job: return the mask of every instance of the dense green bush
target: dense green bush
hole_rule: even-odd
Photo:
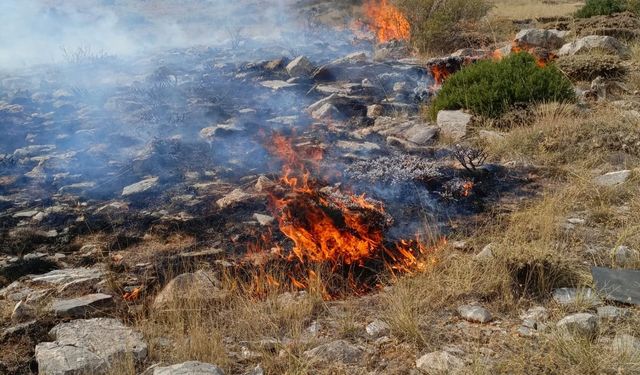
[[[507,112],[514,104],[525,104],[548,101],[570,101],[576,96],[572,84],[557,67],[550,65],[543,67],[538,66],[535,59],[529,53],[515,53],[497,62],[489,60],[481,61],[466,67],[448,78],[432,103],[430,110],[431,116],[435,118],[439,110],[467,109],[476,114],[490,118],[496,118]]]
[[[476,37],[471,35],[473,30],[471,25],[485,16],[492,6],[488,0],[395,0],[395,4],[400,8],[409,20],[411,27],[412,43],[420,51],[442,52],[458,49],[460,42],[460,35],[467,34],[471,38]]]
[[[640,0],[587,0],[585,5],[576,12],[576,16],[580,18],[586,18],[599,15],[608,15],[621,12],[628,10],[636,13],[640,12]]]

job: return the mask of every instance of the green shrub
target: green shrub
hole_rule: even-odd
[[[485,16],[492,6],[488,0],[395,0],[396,5],[400,8],[409,20],[411,27],[412,43],[419,51],[445,52],[457,49],[463,41],[460,35],[467,35],[471,38],[475,38],[471,25]]]
[[[639,0],[587,0],[585,5],[576,12],[576,17],[583,18],[587,18],[599,15],[608,15],[621,12],[628,10],[636,13],[640,11]]]
[[[508,56],[500,61],[485,60],[466,67],[449,77],[444,83],[431,105],[430,114],[434,119],[440,110],[468,109],[474,113],[489,118],[498,118],[516,104],[525,104],[548,101],[570,101],[576,96],[571,82],[553,64],[542,67],[537,66],[535,58],[527,53],[517,53]]]

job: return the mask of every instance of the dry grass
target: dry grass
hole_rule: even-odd
[[[549,17],[564,16],[571,15],[585,3],[583,1],[567,0],[495,0],[494,3],[495,5],[491,12],[491,16],[513,19],[529,19],[539,17]]]

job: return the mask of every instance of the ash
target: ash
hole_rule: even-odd
[[[424,181],[436,179],[442,176],[442,174],[434,163],[418,155],[398,154],[399,155],[384,156],[369,160],[365,160],[357,161],[347,167],[346,173],[351,179],[360,181],[371,182],[381,182],[393,184],[399,184],[414,181]]]

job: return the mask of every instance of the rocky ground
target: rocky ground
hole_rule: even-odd
[[[598,19],[575,24],[561,19],[534,22],[513,41],[461,51],[428,61],[409,57],[405,44],[393,42],[380,45],[354,37],[350,31],[314,27],[287,45],[243,37],[224,46],[180,48],[135,58],[81,55],[65,64],[32,68],[1,76],[0,113],[4,136],[0,145],[0,343],[0,373],[15,374],[287,374],[538,373],[640,373],[639,300],[624,301],[603,289],[590,275],[592,266],[633,271],[639,264],[637,161],[640,157],[639,53],[632,34],[610,36],[610,29],[634,29],[638,18],[625,13],[609,21]],[[427,267],[402,277],[377,268],[368,294],[339,283],[347,291],[330,297],[314,282],[327,283],[348,272],[318,265],[303,291],[285,274],[292,263],[279,257],[283,275],[264,274],[264,257],[291,250],[292,244],[281,232],[269,199],[281,184],[282,158],[271,151],[278,135],[285,134],[300,155],[321,150],[323,157],[312,172],[325,189],[367,195],[372,202],[382,202],[392,222],[385,229],[385,244],[416,238],[432,246]],[[514,45],[558,54],[557,64],[575,81],[580,103],[515,111],[497,124],[457,111],[442,111],[432,124],[420,112],[439,87],[430,67],[458,68],[461,64],[512,52]],[[336,23],[335,8],[322,3],[303,6],[302,13],[317,12]]]

